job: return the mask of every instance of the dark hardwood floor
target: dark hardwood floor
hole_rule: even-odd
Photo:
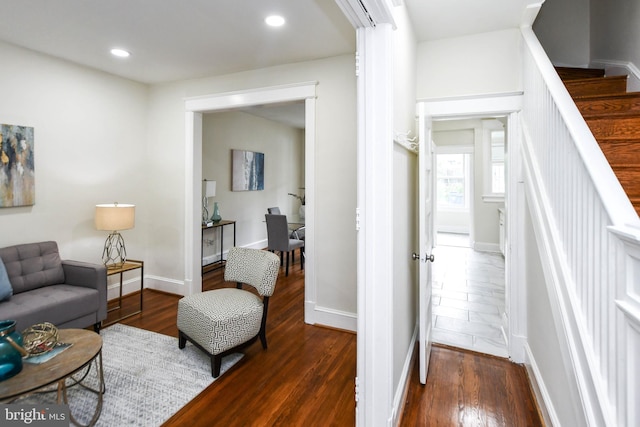
[[[419,426],[543,426],[542,422],[530,388],[526,372],[523,366],[514,364],[505,359],[446,346],[433,345],[432,349],[427,384],[423,386],[419,382],[419,370],[414,368],[411,376],[400,427]]]
[[[270,301],[267,335],[269,348],[264,351],[258,341],[244,350],[244,358],[166,422],[164,427],[181,426],[355,426],[354,380],[356,373],[356,334],[304,324],[304,274],[297,263],[287,278],[282,268],[274,295]],[[419,384],[417,367],[413,369],[401,422],[403,426],[541,426],[523,368],[504,360],[448,348],[434,347],[427,386]],[[177,337],[176,318],[179,296],[151,290],[144,290],[144,313],[130,317],[121,323]],[[107,321],[135,310],[139,300],[136,293],[123,298],[122,308],[109,313]],[[204,290],[234,285],[223,281],[221,270],[205,275]]]

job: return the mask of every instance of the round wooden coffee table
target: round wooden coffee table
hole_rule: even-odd
[[[74,344],[46,362],[39,364],[23,363],[23,369],[19,374],[7,380],[0,382],[0,402],[9,403],[20,397],[32,394],[44,388],[49,388],[57,383],[57,404],[63,403],[68,405],[66,379],[87,367],[96,359],[99,386],[97,390],[87,386],[80,380],[71,385],[77,384],[96,394],[98,398],[95,412],[88,426],[95,425],[101,412],[104,388],[104,377],[102,363],[102,338],[97,333],[82,329],[59,329],[58,342]],[[80,425],[73,416],[70,411],[71,421],[76,425]]]

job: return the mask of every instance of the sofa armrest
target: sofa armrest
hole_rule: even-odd
[[[69,285],[93,288],[98,290],[100,302],[99,313],[100,318],[106,317],[107,309],[107,277],[105,265],[78,261],[63,260],[62,265],[65,277],[65,284]]]

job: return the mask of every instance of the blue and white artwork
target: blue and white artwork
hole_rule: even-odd
[[[30,127],[4,124],[0,124],[0,207],[8,207],[29,206],[35,204],[35,183],[34,160],[34,128]]]
[[[232,150],[232,191],[255,191],[264,189],[264,153],[241,150]]]

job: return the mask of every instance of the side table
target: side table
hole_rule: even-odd
[[[129,271],[140,269],[140,284],[139,305],[139,309],[136,311],[111,321],[102,326],[107,326],[113,324],[142,312],[143,308],[143,290],[144,268],[144,262],[140,260],[136,260],[128,259],[122,266],[115,268],[107,269],[107,276],[111,276],[119,273],[119,291],[118,306],[108,309],[108,312],[114,311],[122,308],[123,278],[123,273]]]

